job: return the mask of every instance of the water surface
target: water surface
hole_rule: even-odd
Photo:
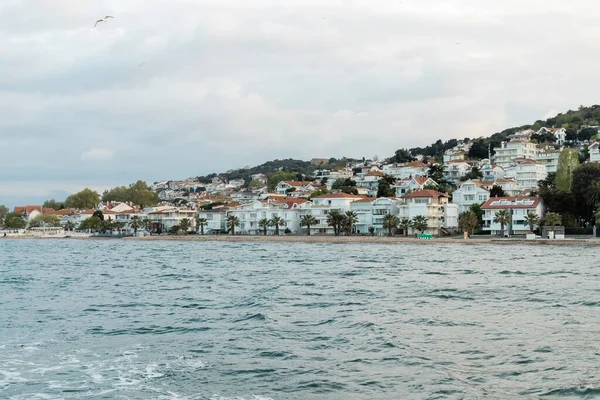
[[[0,399],[355,399],[600,398],[600,324],[600,277],[596,253],[592,247],[413,244],[396,245],[271,243],[0,240]]]

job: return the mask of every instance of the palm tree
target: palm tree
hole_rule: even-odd
[[[409,236],[408,235],[408,229],[409,229],[411,225],[411,221],[409,218],[405,217],[400,221],[399,225],[402,229],[405,237]]]
[[[528,225],[530,229],[530,233],[533,233],[534,227],[537,224],[539,224],[540,219],[538,215],[533,211],[528,211],[526,216],[524,218],[524,222]]]
[[[131,218],[130,225],[131,229],[135,230],[134,231],[134,235],[138,235],[137,234],[138,229],[141,227],[141,220],[139,216],[134,216]]]
[[[547,225],[552,227],[553,238],[556,226],[561,224],[562,222],[562,216],[557,213],[551,212],[546,215],[544,222]]]
[[[427,229],[428,225],[428,221],[426,216],[422,215],[414,216],[411,222],[413,228],[418,231],[422,233]]]
[[[181,230],[185,233],[186,233],[189,231],[192,226],[192,220],[188,218],[184,218],[180,220],[179,225]]]
[[[75,228],[75,223],[72,221],[69,221],[65,222],[64,226],[63,226],[65,230],[69,231],[73,231]]]
[[[279,227],[281,226],[285,226],[286,224],[285,220],[282,218],[278,216],[273,216],[269,222],[270,225],[275,227],[275,235],[278,236],[279,236]]]
[[[398,216],[391,214],[386,214],[383,218],[383,227],[384,229],[388,229],[388,233],[391,237],[393,233],[393,229],[397,228],[398,224],[399,224],[399,220]]]
[[[501,226],[501,236],[504,237],[504,230],[506,225],[510,223],[511,216],[507,210],[501,210],[497,212],[496,211],[493,222],[495,223],[499,223]]]
[[[318,220],[312,215],[308,214],[300,217],[300,226],[302,227],[306,226],[307,228],[307,236],[310,236],[311,230],[311,226],[314,225],[318,224]]]
[[[327,224],[332,227],[334,231],[334,235],[337,236],[340,234],[340,229],[345,217],[344,214],[340,213],[341,212],[337,210],[333,210],[328,213],[327,218]]]
[[[375,228],[374,226],[370,226],[368,229],[368,230],[372,237],[373,235],[374,237],[375,232]]]
[[[229,215],[226,220],[226,224],[229,231],[230,231],[232,235],[235,235],[235,228],[240,226],[240,221],[238,217],[234,215]]]
[[[356,212],[352,211],[347,211],[344,216],[345,216],[343,226],[344,224],[344,229],[347,235],[349,236],[353,231],[353,229],[355,225],[358,221],[358,217]]]
[[[264,218],[258,221],[258,226],[263,229],[263,233],[266,237],[267,233],[267,229],[269,225],[270,227],[270,220],[266,218]]]
[[[204,228],[207,224],[208,226],[208,220],[205,218],[201,218],[197,216],[195,218],[196,226],[197,230],[200,229],[200,234],[203,235],[204,235]]]
[[[470,211],[466,211],[461,213],[459,217],[459,225],[463,231],[468,233],[469,236],[478,225],[478,217],[474,212]]]
[[[150,232],[152,228],[152,223],[150,219],[148,218],[144,218],[141,222],[142,227],[148,232]]]

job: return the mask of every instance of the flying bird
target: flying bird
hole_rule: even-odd
[[[96,27],[98,23],[103,22],[107,22],[109,18],[115,18],[112,16],[108,16],[108,15],[100,19],[95,22],[94,27]]]
[[[146,64],[145,63],[145,62],[140,64],[137,66],[140,67]]]

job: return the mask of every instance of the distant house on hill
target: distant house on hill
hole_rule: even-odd
[[[310,163],[314,165],[325,165],[329,163],[329,159],[323,158],[315,158],[311,159]]]

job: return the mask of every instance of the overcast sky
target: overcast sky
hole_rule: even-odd
[[[0,203],[12,205],[62,197],[87,186],[98,190],[143,179],[151,182],[164,179],[179,179],[256,164],[277,158],[390,156],[397,148],[427,145],[434,140],[488,135],[511,126],[525,124],[583,104],[597,104],[600,37],[600,4],[595,0],[195,0],[1,0],[0,9]],[[93,28],[94,22],[106,14],[116,17]]]

